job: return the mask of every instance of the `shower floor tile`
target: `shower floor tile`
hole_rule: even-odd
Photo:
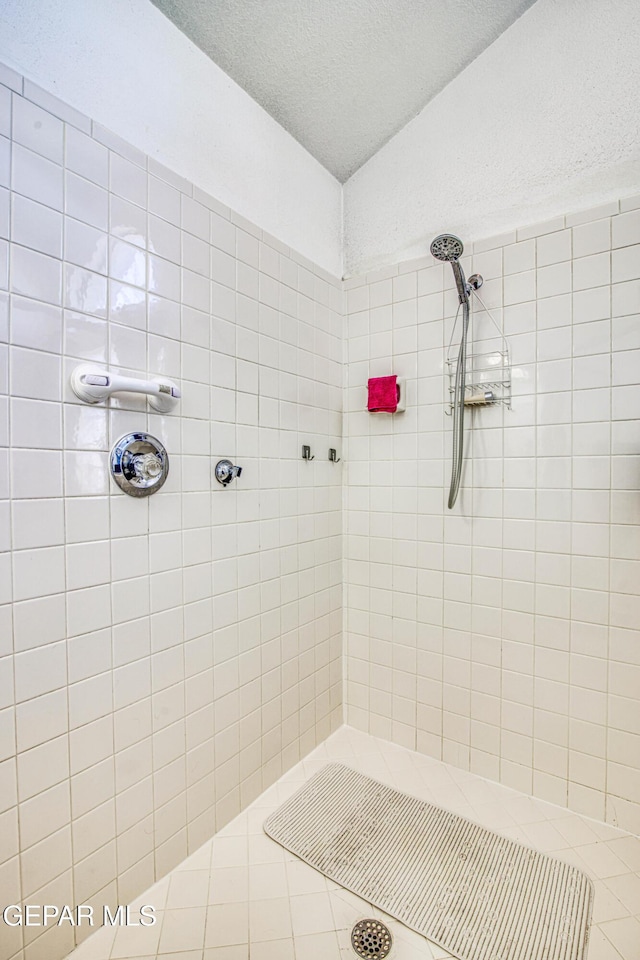
[[[158,921],[154,927],[102,928],[70,955],[71,960],[354,960],[349,936],[354,923],[366,916],[381,918],[389,927],[395,940],[390,960],[445,960],[451,955],[329,880],[279,846],[262,832],[262,821],[328,760],[340,760],[398,789],[447,808],[506,835],[578,865],[593,878],[596,892],[588,960],[640,960],[640,838],[520,793],[451,766],[344,726],[293,768],[215,836],[136,901],[134,905],[150,904],[156,907]]]

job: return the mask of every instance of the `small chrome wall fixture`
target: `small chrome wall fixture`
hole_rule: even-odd
[[[233,479],[240,477],[243,468],[233,464],[229,459],[222,459],[216,464],[215,471],[215,476],[219,483],[226,487]]]
[[[148,496],[158,491],[165,483],[169,470],[169,461],[168,454],[163,444],[153,436],[143,432],[134,432],[122,436],[112,448],[110,456],[110,471],[117,485],[129,496],[139,498]]]
[[[167,413],[171,411],[181,397],[181,392],[178,386],[166,378],[146,379],[122,376],[96,366],[83,364],[73,370],[70,377],[70,385],[77,398],[87,403],[96,404],[106,400],[113,394],[119,392],[137,393],[147,395],[152,408],[158,412]]]
[[[328,457],[329,461],[336,463],[340,462],[341,458],[337,457],[337,452],[335,448],[329,448],[329,453]]]
[[[311,455],[311,449],[309,445],[302,445],[302,459],[309,461],[313,460],[315,457]]]

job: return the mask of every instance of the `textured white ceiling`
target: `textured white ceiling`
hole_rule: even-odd
[[[242,87],[336,177],[344,182],[535,1],[531,0],[152,0],[189,38]],[[451,120],[464,125],[464,116]]]

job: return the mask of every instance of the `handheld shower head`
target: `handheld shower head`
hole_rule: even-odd
[[[430,247],[430,251],[434,258],[446,262],[450,262],[453,270],[459,298],[460,304],[468,304],[469,300],[467,286],[462,268],[459,263],[459,259],[463,252],[463,245],[461,240],[453,235],[444,234],[436,237],[432,242]]]
[[[461,479],[464,439],[465,379],[467,360],[467,338],[470,312],[469,289],[459,260],[464,248],[461,240],[454,235],[443,234],[435,237],[430,246],[431,254],[438,260],[451,263],[463,316],[462,323],[462,333],[456,369],[453,402],[453,442],[452,471],[448,502],[449,509],[453,508],[456,501]]]
[[[457,261],[463,253],[463,245],[461,240],[453,235],[442,234],[436,237],[432,242],[430,248],[430,252],[436,259],[447,262]]]

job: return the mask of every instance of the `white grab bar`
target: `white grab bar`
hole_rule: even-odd
[[[178,386],[170,380],[163,378],[149,380],[112,374],[109,370],[91,365],[83,364],[73,370],[70,377],[70,386],[77,397],[85,403],[96,404],[105,401],[114,393],[123,392],[143,394],[148,396],[150,405],[157,411],[165,413],[171,411],[181,397],[181,392]]]

